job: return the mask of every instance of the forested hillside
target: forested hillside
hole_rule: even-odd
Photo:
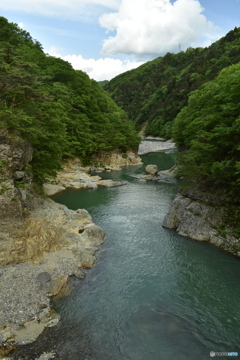
[[[41,182],[46,178],[53,175],[60,168],[63,158],[76,156],[82,159],[85,163],[91,161],[91,156],[97,153],[105,153],[117,148],[124,153],[128,149],[138,149],[139,139],[132,123],[128,119],[126,113],[118,107],[96,81],[90,79],[86,73],[74,70],[68,62],[47,55],[43,52],[41,44],[32,38],[29,33],[19,28],[16,24],[10,23],[4,17],[0,17],[0,126],[29,140],[33,146],[33,159],[31,163],[32,171],[36,180]]]
[[[145,131],[146,135],[171,137],[172,131],[172,123],[174,119],[183,107],[187,105],[188,97],[189,93],[197,89],[203,84],[214,79],[219,73],[224,68],[240,61],[240,28],[236,28],[222,38],[207,48],[190,48],[186,51],[177,54],[167,53],[164,57],[160,57],[144,64],[138,68],[127,72],[116,77],[106,84],[104,88],[107,90],[116,103],[126,111],[129,117],[139,128],[147,121],[147,126]]]
[[[222,191],[227,191],[235,200],[240,199],[240,94],[240,62],[222,70],[218,76],[213,80],[201,86],[199,90],[192,92],[189,97],[188,104],[177,116],[173,123],[173,131],[174,141],[178,144],[180,151],[179,157],[180,165],[178,169],[179,175],[186,177],[188,184],[194,187],[203,184],[208,187]]]

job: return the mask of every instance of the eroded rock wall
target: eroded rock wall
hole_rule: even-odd
[[[240,257],[240,238],[233,235],[233,229],[225,224],[225,214],[228,209],[224,203],[224,199],[216,199],[210,194],[198,192],[190,192],[183,195],[179,193],[173,202],[163,222],[163,226],[167,228],[176,230],[179,235],[188,237],[200,241],[206,241],[212,243],[220,248]],[[209,200],[212,202],[210,206]]]
[[[2,129],[0,132],[0,219],[2,220],[9,217],[16,219],[22,218],[26,211],[32,200],[31,191],[32,187],[31,178],[31,174],[27,167],[32,158],[32,147],[30,143],[22,139],[16,134],[11,135],[6,131]]]
[[[121,170],[122,165],[123,166],[140,165],[141,165],[142,161],[140,157],[133,152],[132,151],[128,151],[123,158],[123,154],[117,151],[113,152],[109,153],[111,154],[106,154],[95,156],[93,160],[97,163],[101,165],[102,164],[111,168],[114,170]]]

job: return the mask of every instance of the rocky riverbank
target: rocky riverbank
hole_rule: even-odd
[[[176,149],[175,143],[168,141],[151,141],[147,140],[149,141],[142,141],[140,144],[138,152],[138,155],[142,155],[151,152],[155,152],[159,151],[166,150]]]
[[[18,258],[6,258],[6,262],[17,264],[2,266],[0,270],[1,303],[0,312],[0,354],[5,355],[17,345],[33,342],[45,328],[56,325],[59,320],[59,316],[53,312],[50,306],[50,297],[58,294],[66,284],[70,275],[79,278],[85,277],[82,269],[91,268],[95,261],[95,253],[103,242],[104,234],[103,230],[92,222],[91,215],[84,209],[73,211],[62,205],[57,204],[50,200],[46,200],[33,211],[22,226],[25,235],[24,240],[24,257]],[[17,228],[14,237],[18,238]]]
[[[226,223],[226,214],[232,216],[229,209],[233,204],[228,202],[226,199],[220,197],[216,197],[212,194],[195,190],[190,190],[178,194],[172,204],[166,216],[162,225],[167,228],[176,230],[179,235],[188,237],[195,240],[209,242],[215,245],[221,249],[229,252],[238,257],[240,257],[240,238],[236,234],[233,227]]]
[[[75,211],[70,210],[66,207],[55,203],[51,200],[44,199],[33,191],[32,177],[28,165],[32,158],[33,150],[30,143],[22,139],[16,134],[10,135],[6,130],[0,130],[0,261],[0,360],[18,345],[31,343],[41,334],[44,328],[56,325],[60,317],[50,308],[50,298],[66,288],[69,277],[74,276],[80,279],[84,277],[83,269],[88,269],[93,266],[95,259],[95,253],[103,242],[104,236],[104,231],[92,222],[92,218],[86,210],[82,209]],[[111,180],[103,180],[98,176],[91,176],[88,172],[95,171],[120,169],[123,165],[136,165],[141,164],[141,159],[130,151],[122,157],[121,153],[116,152],[104,157],[96,157],[94,161],[98,167],[83,167],[78,159],[74,159],[66,163],[53,183],[45,184],[46,194],[51,195],[70,187],[75,188],[96,188],[101,185],[109,187],[124,185],[124,182],[115,182]],[[52,354],[43,354],[41,359],[52,359]]]
[[[239,222],[239,218],[234,227],[233,221],[226,218],[226,215],[232,219],[236,216],[236,208],[240,204],[234,204],[231,200],[226,198],[223,193],[222,195],[194,189],[186,191],[182,191],[178,193],[167,214],[162,225],[167,228],[176,230],[179,235],[188,237],[195,240],[210,242],[221,249],[229,252],[240,258],[240,243],[239,232],[234,231]],[[159,171],[156,165],[148,165],[146,168],[146,175],[141,176],[142,179],[153,181],[167,181],[167,179],[176,178],[176,165],[169,170]],[[144,143],[151,143],[145,148],[152,151],[152,143],[148,141]]]
[[[126,185],[126,182],[109,180],[104,180],[98,175],[92,176],[90,172],[96,172],[100,173],[104,171],[120,170],[122,166],[131,165],[138,165],[142,164],[141,158],[135,154],[131,152],[126,153],[126,158],[123,158],[121,154],[117,152],[113,152],[112,154],[100,157],[94,159],[94,163],[98,166],[91,166],[83,167],[79,159],[75,158],[69,160],[63,164],[63,169],[58,172],[56,179],[51,183],[44,184],[44,188],[47,195],[51,196],[68,188],[81,189],[96,189],[101,186],[110,187],[114,187],[119,186]]]
[[[91,217],[87,211],[83,209],[73,211],[62,205],[57,204],[34,193],[31,174],[27,165],[31,161],[33,150],[30,143],[15,135],[1,129],[0,137],[0,253],[0,358],[12,351],[16,345],[33,342],[45,328],[56,325],[60,317],[50,308],[50,298],[58,293],[65,287],[70,276],[80,278],[84,277],[83,269],[91,268],[95,260],[95,253],[103,242],[104,232],[101,228],[93,223]],[[79,179],[80,165],[79,161],[74,160],[69,169],[64,169],[59,175],[64,189],[77,183],[96,183],[100,186],[112,186],[123,185],[110,182],[104,182],[98,177],[91,177],[86,170],[81,172],[81,179]]]

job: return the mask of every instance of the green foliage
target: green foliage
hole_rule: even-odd
[[[102,81],[98,81],[98,84],[102,87],[103,87],[110,81],[108,80],[104,80]]]
[[[3,195],[7,190],[7,185],[4,183],[3,182],[0,186],[0,195]]]
[[[163,57],[157,58],[137,68],[120,75],[108,82],[104,87],[109,93],[116,103],[126,111],[130,119],[139,127],[148,120],[146,135],[170,137],[172,122],[179,112],[187,105],[188,99],[188,94],[197,89],[203,84],[214,79],[222,69],[232,64],[237,64],[240,60],[240,28],[235,28],[224,37],[207,48],[190,48],[177,54],[167,54]]]
[[[210,184],[215,187],[222,187],[228,190],[228,193],[236,198],[240,196],[239,188],[240,182],[240,169],[239,165],[240,157],[240,104],[239,100],[240,96],[240,62],[222,70],[219,75],[212,81],[205,84],[198,90],[191,93],[189,97],[188,106],[182,109],[176,118],[173,124],[173,136],[181,151],[179,158],[180,165],[179,174],[185,176],[188,181]]]
[[[31,166],[35,181],[41,183],[53,175],[60,169],[63,158],[76,156],[82,159],[85,163],[90,160],[93,155],[100,152],[104,153],[116,149],[124,151],[130,148],[136,150],[140,141],[132,123],[128,119],[124,111],[120,109],[96,81],[91,80],[83,71],[75,71],[69,63],[61,59],[45,55],[39,42],[33,40],[28,32],[23,31],[15,24],[9,23],[5,18],[0,17],[0,121],[0,126],[6,128],[12,132],[16,132],[32,143],[34,151]]]
[[[7,160],[6,159],[2,159],[1,161],[0,159],[0,171],[2,171],[6,165]]]

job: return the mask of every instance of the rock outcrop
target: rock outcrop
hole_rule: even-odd
[[[176,174],[177,169],[177,165],[175,164],[173,167],[167,170],[162,170],[158,172],[158,177],[159,179],[163,178],[167,176],[173,178],[177,178],[177,172]]]
[[[58,324],[59,316],[50,308],[50,297],[56,295],[66,287],[70,275],[80,279],[84,277],[83,269],[88,269],[92,267],[95,261],[95,253],[103,242],[104,232],[101,228],[93,223],[91,217],[87,211],[83,209],[73,211],[64,206],[45,199],[34,193],[33,189],[31,171],[29,164],[32,158],[33,149],[30,143],[24,140],[16,134],[10,134],[1,128],[0,133],[0,284],[1,291],[0,324],[0,358],[9,353],[15,346],[32,342],[41,334],[45,327],[50,327]],[[98,176],[89,175],[90,167],[83,168],[78,158],[67,162],[54,183],[45,184],[46,194],[52,195],[67,188],[86,188],[95,189],[99,186],[113,187],[126,184],[126,182],[103,180]],[[120,153],[116,152],[106,156],[98,157],[94,160],[97,164],[104,163],[105,170],[121,169],[121,166],[141,164],[141,159],[132,152],[128,152],[123,159]],[[43,354],[43,358],[52,354]]]
[[[68,188],[79,189],[96,189],[102,186],[111,187],[115,187],[119,186],[126,185],[126,182],[109,180],[103,180],[99,175],[92,176],[88,173],[97,169],[98,168],[88,167],[83,167],[79,159],[75,158],[69,160],[63,164],[63,170],[59,171],[55,180],[54,179],[54,184],[49,184],[51,183],[44,184],[44,188],[47,195],[51,196]],[[102,170],[106,170],[103,167]]]
[[[226,204],[226,199],[216,198],[211,194],[198,191],[188,191],[183,194],[178,193],[172,204],[163,222],[163,226],[167,228],[176,230],[179,235],[188,237],[200,241],[206,241],[212,243],[220,248],[240,257],[240,238],[234,234],[233,228],[225,224],[226,212],[230,210]]]
[[[69,276],[84,277],[84,273],[80,270],[91,268],[95,261],[95,253],[103,242],[104,234],[103,230],[92,222],[91,215],[84,209],[73,211],[62,205],[57,204],[49,200],[33,211],[27,220],[23,249],[26,250],[18,257],[7,259],[18,264],[1,267],[0,274],[1,301],[0,316],[0,354],[12,349],[17,344],[24,344],[34,341],[45,328],[56,325],[60,318],[50,307],[50,296],[57,295],[67,282]],[[21,260],[26,263],[16,263]]]
[[[59,316],[50,308],[50,297],[58,294],[66,285],[69,276],[80,278],[84,277],[83,269],[91,268],[95,260],[95,253],[103,242],[104,232],[101,228],[93,223],[91,217],[87,211],[83,209],[73,211],[62,205],[57,204],[50,200],[45,200],[33,192],[31,173],[28,167],[28,163],[32,157],[32,145],[15,134],[10,135],[4,130],[0,130],[0,136],[0,267],[0,299],[1,303],[0,312],[0,358],[7,354],[18,344],[24,344],[32,342],[41,334],[45,327],[50,327],[58,324]]]
[[[158,180],[158,176],[157,175],[159,171],[158,167],[156,166],[158,165],[147,165],[145,171],[146,171],[146,175],[141,176],[142,179],[154,181],[154,180]]]
[[[23,217],[33,201],[31,193],[32,187],[32,179],[30,171],[28,169],[28,164],[31,160],[33,151],[30,143],[24,140],[15,134],[10,136],[7,131],[1,129],[0,132],[0,210],[1,220],[11,217],[13,219],[18,219]]]
[[[159,169],[158,169],[157,165],[147,165],[146,168],[146,173],[152,176],[154,176],[158,173]]]
[[[94,157],[93,156],[93,161],[97,163],[97,164],[101,166],[101,164],[105,167],[107,167],[113,170],[120,170],[124,166],[140,165],[143,163],[142,162],[141,158],[132,151],[127,151],[124,155],[118,151],[114,151],[109,154],[98,155]]]
[[[159,171],[158,167],[155,165],[147,165],[145,171],[146,171],[146,175],[142,175],[141,178],[142,179],[153,181],[169,181],[171,177],[172,178],[176,178],[176,165],[175,165],[171,168],[167,170],[161,171]]]
[[[140,144],[138,152],[138,155],[142,155],[150,152],[154,152],[158,151],[167,150],[176,149],[176,144],[169,141],[142,141]]]

